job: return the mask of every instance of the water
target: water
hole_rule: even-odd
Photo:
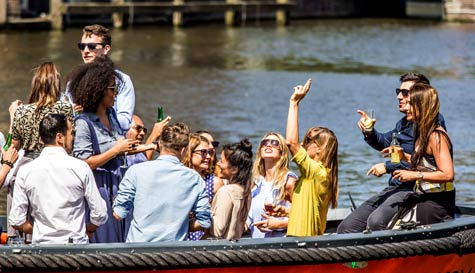
[[[366,177],[366,172],[373,164],[382,162],[383,158],[366,144],[356,124],[359,118],[356,109],[374,109],[377,130],[389,131],[402,116],[398,111],[394,89],[399,86],[399,75],[409,71],[418,71],[429,76],[433,85],[440,91],[441,107],[454,147],[454,154],[458,203],[473,203],[472,187],[475,182],[475,116],[473,87],[475,83],[475,24],[442,23],[428,21],[363,19],[293,21],[290,27],[276,27],[272,22],[238,28],[227,28],[221,25],[201,26],[179,29],[151,26],[136,26],[123,30],[113,30],[111,58],[131,76],[136,90],[136,110],[150,129],[156,117],[157,106],[163,106],[165,115],[172,115],[172,121],[185,121],[195,130],[209,129],[221,143],[233,142],[248,136],[255,146],[266,131],[276,131],[285,134],[288,101],[294,85],[303,83],[310,77],[313,81],[312,90],[301,104],[300,119],[301,136],[309,126],[322,125],[333,129],[339,139],[340,173],[340,207],[351,205],[347,193],[351,192],[357,205],[386,186],[387,178]],[[0,131],[6,132],[8,124],[8,104],[16,98],[26,100],[32,75],[31,69],[43,61],[52,60],[60,67],[63,77],[76,65],[82,61],[76,45],[81,35],[81,29],[68,29],[64,31],[9,33],[0,33],[0,40],[2,56],[0,60],[0,89],[2,93],[0,120]]]

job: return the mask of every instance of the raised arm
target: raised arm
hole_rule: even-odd
[[[311,78],[303,85],[298,85],[294,87],[294,92],[290,98],[288,114],[286,133],[286,143],[288,146],[292,155],[295,155],[301,147],[299,140],[298,112],[299,103],[305,96],[310,89],[311,83]]]

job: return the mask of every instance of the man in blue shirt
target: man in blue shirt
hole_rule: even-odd
[[[398,206],[404,199],[408,193],[413,191],[415,181],[401,183],[398,179],[392,179],[392,172],[398,169],[409,169],[410,165],[408,162],[402,161],[396,164],[389,161],[372,166],[368,172],[368,175],[372,174],[379,177],[387,173],[391,174],[389,181],[389,185],[379,193],[373,196],[357,208],[338,226],[337,233],[355,233],[364,231],[365,229],[376,230],[381,230],[385,229],[398,210]],[[398,121],[394,129],[386,133],[382,133],[373,128],[374,124],[376,120],[372,120],[368,125],[368,119],[372,119],[363,111],[357,111],[362,116],[357,125],[362,131],[366,142],[376,150],[381,151],[389,147],[392,139],[392,134],[396,133],[397,139],[405,153],[412,154],[414,149],[413,123],[408,121],[405,116]],[[400,112],[405,114],[404,108],[409,97],[409,90],[416,82],[420,82],[430,84],[428,78],[422,74],[414,73],[406,73],[400,77],[401,86],[396,91]],[[439,122],[445,129],[445,123],[442,115],[439,115]]]
[[[111,36],[108,28],[95,24],[83,28],[83,34],[81,40],[78,44],[84,63],[89,63],[94,61],[97,56],[107,56],[111,48]],[[120,75],[122,79],[122,83],[118,88],[118,92],[114,106],[121,129],[125,132],[130,128],[135,105],[135,96],[134,87],[129,76],[121,71],[117,69],[116,70]]]
[[[173,125],[167,125],[161,134],[159,142],[160,156],[155,160],[133,165],[129,168],[120,184],[119,190],[113,204],[114,217],[118,220],[125,218],[133,206],[132,222],[125,242],[149,242],[185,240],[189,231],[208,229],[211,224],[210,204],[205,189],[205,183],[197,172],[185,166],[180,162],[188,142],[189,128],[181,122]],[[190,220],[190,211],[194,215]]]

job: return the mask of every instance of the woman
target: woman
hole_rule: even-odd
[[[216,150],[219,146],[219,142],[214,140],[213,136],[211,135],[209,131],[200,130],[202,131],[200,131],[195,132],[201,136],[205,137],[208,141],[210,145],[210,149],[211,149],[213,153],[210,161],[208,170],[206,170],[206,174],[204,179],[212,179],[213,181],[213,196],[217,191],[220,187],[224,185],[224,181],[218,175],[220,171],[218,166],[217,165],[217,155]],[[212,201],[210,198],[210,202]]]
[[[251,209],[249,214],[248,223],[252,238],[277,237],[281,237],[285,236],[288,222],[288,217],[271,217],[264,214],[264,206],[267,198],[273,201],[272,206],[279,205],[288,208],[290,208],[294,186],[296,182],[297,176],[288,170],[289,156],[289,150],[285,143],[284,137],[274,132],[270,132],[265,134],[260,143],[253,169],[253,180]]]
[[[195,134],[190,134],[189,143],[186,149],[185,155],[182,161],[183,164],[199,173],[205,182],[206,193],[211,203],[214,196],[214,174],[207,174],[209,167],[213,155],[213,150],[210,146],[208,139],[198,134],[194,133]],[[197,231],[193,232],[189,232],[188,237],[189,240],[199,240],[203,237],[204,233],[203,231]]]
[[[73,151],[74,156],[86,161],[93,171],[96,182],[102,197],[107,202],[109,217],[107,223],[98,228],[92,237],[92,242],[102,243],[121,242],[125,241],[126,220],[118,221],[114,220],[111,207],[113,199],[117,191],[122,175],[121,167],[125,154],[133,151],[139,141],[125,138],[113,109],[114,102],[117,95],[117,84],[121,84],[120,77],[114,69],[112,63],[105,59],[98,59],[97,61],[79,66],[69,75],[69,85],[74,103],[83,107],[83,113],[77,117],[75,122],[76,134]]]
[[[294,188],[287,232],[287,236],[310,236],[321,235],[325,232],[327,215],[329,205],[336,209],[338,194],[338,159],[337,155],[338,149],[338,142],[334,133],[330,130],[324,127],[312,127],[306,133],[301,144],[299,140],[298,115],[299,105],[310,89],[311,80],[309,79],[304,86],[300,85],[294,87],[294,92],[290,98],[286,134],[286,140],[290,151],[293,156],[292,160],[296,163],[300,171],[300,176]]]
[[[247,139],[243,139],[238,143],[224,145],[221,155],[221,160],[217,163],[221,170],[222,177],[229,180],[229,184],[222,186],[217,192],[213,200],[211,208],[212,216],[212,224],[210,230],[211,235],[220,238],[224,238],[228,240],[239,240],[244,232],[246,219],[250,208],[252,196],[251,197],[250,185],[252,165],[252,145]]]
[[[410,98],[406,106],[408,120],[414,122],[414,152],[411,156],[407,154],[401,154],[405,160],[411,163],[411,170],[395,170],[394,177],[404,182],[416,180],[415,193],[410,195],[406,205],[410,206],[417,202],[416,217],[421,224],[426,225],[448,220],[453,219],[455,211],[455,189],[453,181],[454,175],[452,144],[447,133],[439,123],[438,119],[440,104],[437,91],[429,85],[420,83],[415,83],[410,90]]]
[[[73,111],[71,105],[68,103],[60,101],[60,75],[58,70],[52,62],[45,62],[35,69],[35,73],[32,80],[31,90],[27,104],[18,106],[14,114],[12,130],[12,143],[17,150],[24,149],[26,162],[38,157],[43,145],[39,137],[39,124],[48,113],[63,114],[72,122],[73,120]]]

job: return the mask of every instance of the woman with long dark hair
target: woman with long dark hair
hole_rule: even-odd
[[[454,173],[452,143],[446,131],[439,123],[438,117],[439,113],[440,103],[437,90],[428,84],[415,83],[410,90],[410,98],[406,106],[408,120],[414,122],[414,152],[411,156],[407,154],[402,154],[405,160],[411,163],[411,170],[396,170],[393,177],[399,179],[403,182],[410,181],[416,181],[415,193],[409,196],[405,205],[410,206],[417,202],[416,216],[417,220],[424,225],[431,224],[447,220],[453,219],[455,211],[455,200]]]
[[[250,187],[252,166],[253,159],[252,146],[248,139],[243,139],[238,143],[224,145],[220,160],[218,164],[221,169],[222,178],[230,180],[228,184],[223,186],[219,189],[214,197],[211,208],[212,216],[212,224],[210,231],[212,236],[229,240],[239,240],[244,232],[245,224],[252,200]]]

